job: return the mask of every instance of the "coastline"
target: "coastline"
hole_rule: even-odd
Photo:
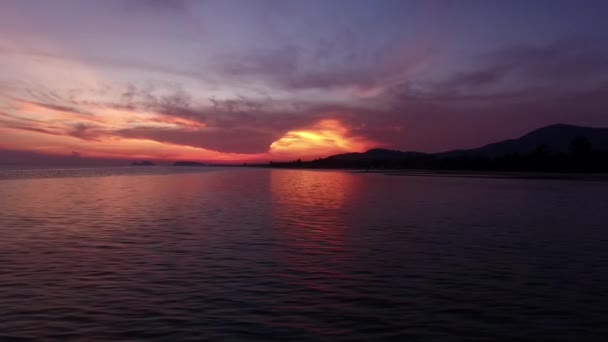
[[[353,173],[377,173],[389,176],[411,176],[463,178],[478,178],[501,179],[524,179],[547,180],[570,180],[593,181],[608,181],[608,173],[562,173],[540,172],[520,172],[498,171],[457,170],[374,170],[370,171],[353,171]]]

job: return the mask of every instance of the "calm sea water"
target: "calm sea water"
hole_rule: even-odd
[[[412,341],[480,340],[603,341],[608,339],[608,183],[542,180],[408,177],[316,171],[220,168],[178,170],[158,168],[0,171],[0,340],[69,340],[194,341],[381,340]]]

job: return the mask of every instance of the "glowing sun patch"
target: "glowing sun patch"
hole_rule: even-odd
[[[350,136],[348,128],[343,125],[340,121],[333,119],[324,119],[308,129],[287,132],[283,137],[271,144],[270,149],[271,154],[296,156],[304,158],[309,158],[324,157],[330,154],[361,151],[369,147],[372,143],[362,138]]]

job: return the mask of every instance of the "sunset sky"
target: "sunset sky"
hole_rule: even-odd
[[[229,1],[145,0],[4,0],[0,2],[0,162],[19,162],[59,156],[118,159],[189,160],[237,162],[308,159],[378,147],[429,152],[473,147],[520,135],[547,124],[566,123],[601,127],[608,124],[608,1],[557,1],[551,0],[489,1],[394,1],[370,0],[276,1],[254,0]]]

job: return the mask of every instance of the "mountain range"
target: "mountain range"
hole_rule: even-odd
[[[574,140],[581,137],[586,139],[594,149],[608,151],[608,128],[595,128],[561,124],[555,124],[532,131],[516,139],[507,140],[486,145],[478,148],[466,150],[457,150],[437,154],[440,156],[451,156],[470,155],[494,158],[510,154],[516,154],[524,155],[536,152],[539,147],[544,146],[551,153],[565,153],[570,152]]]

